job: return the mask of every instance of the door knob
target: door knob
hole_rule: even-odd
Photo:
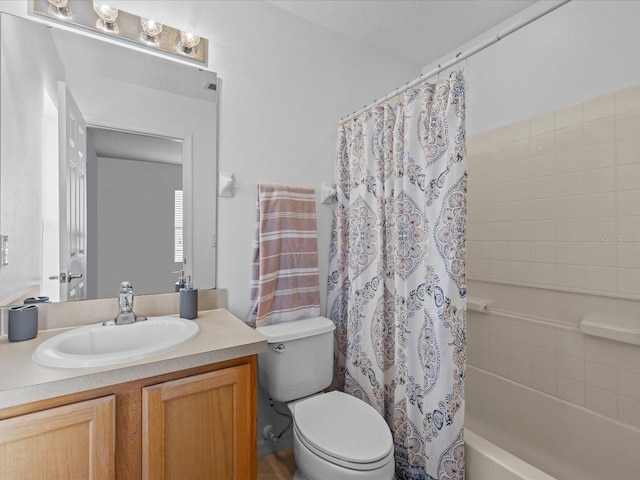
[[[62,272],[60,275],[56,275],[50,276],[48,278],[49,280],[53,280],[60,279],[60,283],[64,283],[71,282],[71,280],[75,279],[79,279],[83,278],[83,274],[79,273],[75,274],[70,272],[66,273]]]
[[[81,273],[74,274],[74,273],[69,272],[67,275],[67,282],[71,282],[71,280],[75,279],[79,279],[83,278],[83,274]]]

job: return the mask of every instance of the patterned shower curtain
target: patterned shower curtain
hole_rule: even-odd
[[[394,438],[397,479],[464,479],[464,453],[463,438],[466,312],[465,253],[466,201],[464,78],[455,72],[450,78],[433,84],[424,82],[388,103],[373,107],[339,128],[337,171],[338,201],[335,211],[330,256],[328,308],[337,328],[335,386],[369,403],[387,420]]]

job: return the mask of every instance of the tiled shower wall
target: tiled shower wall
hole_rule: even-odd
[[[467,241],[467,269],[470,278],[565,289],[590,293],[615,293],[640,297],[640,86],[612,94],[471,137],[468,142],[469,203]]]
[[[501,283],[526,287],[640,300],[640,86],[604,96],[471,137],[468,141],[468,199],[467,272],[472,296],[474,282]],[[583,335],[572,318],[545,318],[501,310],[498,299],[492,299],[497,305],[487,313],[468,312],[468,360],[469,364],[631,425],[640,429],[640,347]]]
[[[628,424],[640,428],[640,348],[636,346],[584,335],[576,327],[538,319],[501,312],[481,313],[470,311],[468,315],[467,342],[467,362],[471,365]]]

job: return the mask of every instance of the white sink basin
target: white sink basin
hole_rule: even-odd
[[[114,325],[106,326],[96,324],[67,331],[49,339],[38,346],[33,354],[33,360],[39,364],[51,367],[76,368],[104,366],[140,360],[155,355],[168,351],[193,339],[199,332],[199,325],[194,321],[171,316],[149,317],[148,320],[126,325]]]

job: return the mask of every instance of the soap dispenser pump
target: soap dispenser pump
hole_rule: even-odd
[[[180,318],[193,319],[197,318],[198,312],[198,290],[192,288],[191,281],[191,276],[189,275],[184,286],[184,288],[180,289]]]
[[[174,284],[174,292],[178,292],[185,287],[186,282],[184,273],[184,269],[183,269],[179,271],[173,271],[172,273],[176,274],[176,273],[180,274],[177,281]]]

